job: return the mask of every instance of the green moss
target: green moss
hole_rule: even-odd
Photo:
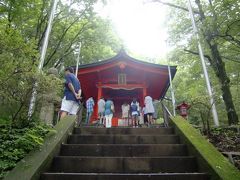
[[[239,180],[240,178],[240,172],[229,162],[227,158],[226,158],[210,143],[194,128],[184,119],[181,117],[173,117],[171,122],[172,124],[175,128],[176,133],[179,134],[182,141],[187,144],[190,154],[192,154],[196,156],[197,157],[200,171],[209,172],[207,173],[211,174],[211,179],[217,180],[221,179],[226,180]]]

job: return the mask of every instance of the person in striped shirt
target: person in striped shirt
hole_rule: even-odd
[[[86,116],[86,124],[88,125],[90,121],[90,119],[92,115],[94,109],[93,109],[95,104],[93,98],[94,97],[89,97],[86,102],[86,107],[87,111]]]

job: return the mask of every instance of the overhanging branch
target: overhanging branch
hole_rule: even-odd
[[[232,59],[228,57],[222,56],[222,58],[223,58],[230,61],[237,63],[240,63],[240,61]],[[191,50],[184,49],[184,51],[195,55],[199,55],[199,53]],[[212,61],[211,57],[209,55],[205,55],[203,56],[209,60],[210,63]]]
[[[171,3],[162,1],[163,0],[150,0],[150,2],[157,2],[162,4],[165,5],[175,8],[183,10],[189,12],[188,8],[184,7]],[[199,12],[195,10],[193,10],[194,14],[199,14]]]
[[[185,49],[184,50],[184,51],[195,55],[199,55],[199,53],[191,50]],[[210,56],[209,55],[205,55],[203,56],[209,60],[209,62],[212,62],[212,60]]]

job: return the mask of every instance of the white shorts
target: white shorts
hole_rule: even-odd
[[[75,101],[70,100],[66,100],[66,98],[65,96],[62,100],[61,107],[61,111],[63,111],[67,112],[72,115],[76,115],[78,111],[79,107],[79,104]]]
[[[138,111],[133,111],[132,114],[132,116],[138,115]]]

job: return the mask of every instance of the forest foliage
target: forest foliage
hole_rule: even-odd
[[[0,85],[0,110],[1,118],[9,119],[13,122],[18,121],[25,120],[33,85],[35,81],[39,82],[38,92],[43,93],[52,88],[58,88],[62,89],[62,86],[55,82],[47,76],[47,70],[52,67],[56,68],[60,71],[65,67],[71,65],[75,65],[80,41],[82,45],[81,52],[81,63],[89,63],[112,56],[121,48],[121,41],[112,27],[110,19],[104,19],[94,12],[94,5],[98,0],[73,0],[70,4],[63,0],[59,1],[55,15],[44,65],[43,72],[39,73],[37,69],[39,61],[39,55],[46,30],[51,7],[51,1],[45,0],[25,0],[21,1],[11,0],[5,0],[0,3]]]
[[[240,82],[240,60],[239,56],[240,50],[239,42],[240,38],[239,30],[240,24],[240,15],[239,2],[236,0],[220,0],[222,1],[210,0],[206,1],[200,0],[193,0],[192,3],[194,13],[194,17],[199,31],[200,41],[204,51],[205,61],[207,65],[209,75],[214,96],[214,100],[217,108],[219,119],[221,125],[232,125],[238,123],[238,115],[240,115],[240,98],[239,94]],[[192,106],[189,117],[191,122],[201,125],[210,121],[210,126],[212,123],[211,112],[211,107],[206,89],[206,85],[201,63],[199,56],[196,35],[194,34],[188,9],[187,1],[179,0],[173,0],[168,3],[158,0],[154,0],[155,3],[160,3],[165,6],[169,7],[169,13],[166,25],[168,27],[169,37],[168,42],[172,49],[171,53],[167,54],[171,64],[178,66],[178,72],[173,82],[177,101],[179,103],[184,100],[189,102]]]
[[[38,74],[37,69],[39,54],[46,29],[51,6],[51,1],[43,0],[36,0],[32,1],[28,0],[19,1],[11,0],[3,0],[0,5],[0,43],[1,47],[0,52],[0,84],[2,88],[0,90],[0,111],[2,118],[14,120],[25,119],[33,83],[36,79],[40,81],[39,91],[48,90],[42,87],[47,87],[52,88],[48,82],[49,80],[45,72],[49,67],[54,67],[60,70],[65,66],[75,64],[75,60],[77,56],[79,43],[82,42],[81,55],[81,63],[87,63],[97,61],[114,55],[121,47],[122,42],[115,32],[110,20],[98,16],[94,11],[94,5],[98,0],[73,0],[70,4],[65,1],[59,1],[57,11],[55,15],[47,53],[44,65],[43,73]],[[226,0],[216,1],[203,1],[196,0],[192,1],[195,17],[199,30],[201,42],[203,46],[214,95],[220,119],[220,123],[237,124],[240,110],[239,81],[240,76],[239,71],[240,65],[239,54],[240,36],[238,30],[240,25],[239,2]],[[202,119],[209,119],[210,114],[204,112],[210,108],[209,106],[204,79],[198,54],[197,44],[190,20],[186,2],[182,0],[174,0],[169,3],[165,3],[159,0],[154,0],[155,3],[161,3],[165,6],[169,6],[169,16],[166,24],[169,31],[169,45],[173,47],[172,51],[168,56],[172,64],[178,65],[178,72],[174,82],[175,89],[178,102],[186,100],[193,104],[190,118],[197,123]]]
[[[1,0],[0,5],[0,118],[0,127],[3,141],[1,143],[0,151],[5,153],[0,158],[0,170],[10,169],[26,152],[40,144],[45,133],[45,126],[41,124],[32,125],[27,119],[27,112],[34,82],[39,82],[38,90],[39,94],[51,91],[52,88],[63,89],[60,79],[54,79],[46,73],[49,68],[54,67],[58,69],[61,75],[63,67],[75,64],[79,45],[81,41],[81,63],[89,63],[98,61],[115,55],[122,48],[122,41],[118,36],[109,19],[103,19],[94,10],[94,5],[99,1],[95,0],[74,0],[68,1],[60,0],[56,12],[42,73],[38,72],[39,55],[46,30],[52,1],[46,0]],[[192,0],[195,20],[199,29],[199,33],[205,56],[212,87],[221,125],[230,125],[237,124],[240,113],[240,35],[239,31],[240,23],[240,5],[238,0]],[[168,56],[171,64],[179,67],[173,82],[176,98],[178,103],[184,100],[191,104],[189,120],[192,124],[202,125],[206,128],[212,125],[211,108],[206,90],[205,81],[198,54],[197,41],[193,31],[185,0],[173,0],[168,2],[159,0],[148,0],[147,2],[159,3],[169,7],[169,13],[166,24],[169,32],[169,38],[168,42],[172,49]],[[20,144],[29,144],[26,150],[14,148]],[[13,148],[6,151],[9,141],[15,142]],[[13,157],[12,161],[6,162],[6,156]],[[37,113],[33,118],[37,121]],[[35,134],[36,128],[39,133]]]
[[[48,69],[53,67],[58,69],[60,76],[64,67],[75,65],[80,41],[82,45],[81,52],[80,63],[88,63],[97,61],[115,55],[121,47],[121,41],[112,27],[110,19],[104,19],[97,14],[94,10],[94,5],[99,1],[95,0],[74,0],[70,1],[60,0],[58,3],[54,19],[46,56],[42,72],[38,71],[40,53],[47,26],[51,8],[51,1],[47,0],[1,0],[0,5],[0,108],[0,180],[6,172],[14,167],[19,160],[25,156],[28,152],[42,144],[45,136],[51,129],[47,126],[38,120],[39,106],[41,99],[41,94],[47,93],[54,89],[61,94],[63,88],[61,79],[48,75]],[[37,91],[38,93],[36,110],[31,121],[29,121],[27,115],[30,99],[34,83],[38,82]]]

